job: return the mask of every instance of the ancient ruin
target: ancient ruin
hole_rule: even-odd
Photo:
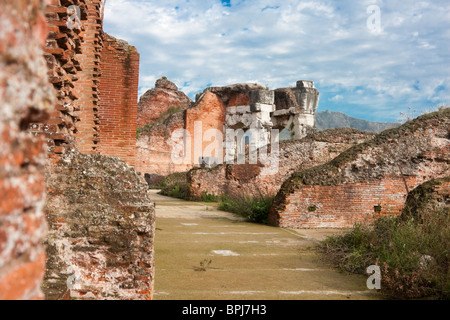
[[[47,228],[44,209],[46,193],[44,171],[46,150],[42,138],[30,135],[27,131],[28,125],[33,121],[44,121],[52,111],[57,96],[52,94],[53,89],[47,78],[47,67],[44,60],[41,47],[46,42],[45,18],[42,12],[43,6],[42,1],[1,1],[0,20],[0,299],[39,299],[44,297],[40,288],[45,270],[46,257],[45,248],[42,243],[46,236]]]
[[[153,125],[139,135],[137,145],[138,150],[136,169],[144,173],[165,175],[176,172],[182,172],[201,164],[204,158],[214,158],[207,160],[213,164],[227,162],[234,159],[237,148],[242,141],[236,135],[232,136],[227,135],[227,130],[241,130],[244,134],[250,130],[258,130],[258,136],[254,141],[250,138],[250,144],[255,144],[255,150],[270,143],[272,128],[281,131],[285,129],[289,130],[292,139],[298,140],[304,137],[314,126],[314,114],[319,102],[319,93],[312,81],[298,81],[296,87],[270,90],[257,84],[238,84],[221,87],[211,87],[198,94],[194,105],[173,115],[160,124]],[[174,141],[173,132],[179,130],[185,130],[190,138],[183,135],[185,160],[179,163],[174,163]],[[219,131],[221,136],[203,136],[211,129]],[[215,152],[213,156],[205,155],[205,150],[211,150]],[[201,146],[197,149],[193,148],[197,144]]]
[[[155,84],[155,88],[149,90],[139,98],[138,109],[138,115],[137,126],[141,128],[152,124],[161,119],[168,110],[172,108],[173,111],[178,111],[185,110],[191,107],[193,103],[189,97],[181,91],[178,88],[174,83],[164,77],[157,80]]]
[[[6,299],[27,299],[44,297],[51,299],[151,299],[153,292],[154,267],[153,262],[154,208],[149,198],[145,181],[131,166],[135,160],[139,55],[135,48],[104,33],[102,29],[104,1],[96,0],[9,1],[2,0],[0,43],[1,83],[0,124],[2,150],[0,176],[0,209],[3,217],[0,221],[0,297]],[[42,244],[45,239],[46,249]]]
[[[328,162],[352,146],[373,138],[374,134],[351,129],[335,129],[311,134],[301,140],[287,141],[281,141],[279,151],[279,163],[277,173],[272,175],[261,175],[262,170],[268,165],[261,164],[238,164],[230,165],[224,164],[210,169],[194,168],[187,173],[191,199],[200,199],[203,193],[218,196],[226,195],[230,196],[238,194],[255,195],[263,194],[264,195],[275,196],[284,182],[295,172],[300,171]]]
[[[148,300],[153,298],[155,271],[154,257],[155,211],[143,174],[166,175],[176,172],[186,178],[191,198],[198,199],[203,195],[262,194],[276,197],[269,215],[269,224],[285,228],[347,228],[356,223],[370,223],[382,216],[413,216],[420,220],[423,208],[448,208],[450,160],[450,107],[425,115],[377,135],[350,129],[340,129],[314,132],[315,116],[320,94],[312,81],[300,80],[295,87],[271,90],[257,84],[250,83],[208,88],[198,94],[194,103],[170,81],[163,77],[138,101],[139,53],[135,47],[102,31],[105,0],[0,0],[0,299],[111,299]],[[240,152],[245,160],[267,147],[268,153],[277,149],[277,172],[266,174],[270,164],[260,158],[254,163],[238,163]],[[275,144],[282,130],[288,133],[287,141]]]
[[[373,139],[349,149],[328,163],[295,173],[284,183],[276,197],[274,206],[269,216],[270,224],[291,228],[341,228],[352,227],[356,222],[367,223],[381,216],[401,214],[407,196],[410,191],[428,180],[447,177],[450,171],[450,107],[440,111],[422,116],[397,128],[384,131]]]

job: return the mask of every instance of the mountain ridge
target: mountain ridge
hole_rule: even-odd
[[[322,111],[316,112],[316,127],[318,131],[326,130],[327,129],[344,128],[346,127],[370,132],[379,133],[387,129],[395,128],[400,126],[400,123],[380,122],[371,121],[355,118],[350,116],[342,112],[326,110]]]

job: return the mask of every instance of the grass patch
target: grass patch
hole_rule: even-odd
[[[269,212],[273,202],[273,197],[261,195],[257,196],[236,195],[232,196],[222,196],[222,198],[218,208],[221,210],[234,213],[244,217],[253,222],[267,224]]]
[[[203,190],[202,195],[200,200],[203,202],[218,202],[220,198],[220,197],[217,196],[212,194],[208,194],[205,190],[204,192]]]
[[[355,225],[351,231],[343,235],[333,236],[322,242],[319,248],[325,255],[326,259],[343,270],[364,274],[367,267],[371,265],[381,265],[381,292],[392,298],[409,298],[413,299],[427,297],[450,299],[450,215],[448,209],[444,208],[423,216],[420,224],[412,218],[406,220],[399,217],[391,218],[385,217],[380,219],[372,226]]]

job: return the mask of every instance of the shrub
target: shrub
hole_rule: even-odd
[[[175,185],[172,190],[167,193],[168,196],[170,197],[182,199],[188,199],[188,189],[183,185]]]
[[[212,194],[208,194],[205,190],[204,192],[203,190],[202,195],[200,200],[204,202],[217,202],[219,198],[219,197],[216,196]]]
[[[161,188],[160,194],[168,196],[182,199],[189,200],[190,190],[189,185],[187,181],[187,172],[181,173],[174,173],[167,176],[157,185]]]
[[[260,195],[258,196],[235,195],[233,196],[222,196],[222,200],[219,205],[219,209],[225,211],[231,212],[242,216],[246,218],[252,222],[262,223],[266,224],[268,220],[268,215],[273,202],[273,197]]]
[[[375,264],[380,265],[382,270],[382,292],[393,298],[419,298],[427,296],[434,296],[440,298],[450,298],[450,213],[445,209],[438,209],[431,213],[425,214],[420,224],[413,219],[403,220],[399,217],[393,218],[385,217],[378,220],[373,227],[357,225],[347,234],[329,237],[321,243],[320,249],[332,263],[347,271],[365,274],[366,267]]]

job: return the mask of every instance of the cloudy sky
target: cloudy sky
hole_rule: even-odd
[[[220,86],[243,82],[256,82],[272,89],[295,86],[296,80],[313,80],[321,94],[319,110],[341,111],[355,117],[377,121],[398,121],[402,112],[414,116],[443,104],[450,105],[450,2],[446,0],[416,1],[412,0],[312,0],[308,1],[292,0],[106,0],[104,30],[115,37],[123,39],[136,46],[141,55],[139,95],[154,87],[155,80],[165,75],[191,98],[208,86]]]

